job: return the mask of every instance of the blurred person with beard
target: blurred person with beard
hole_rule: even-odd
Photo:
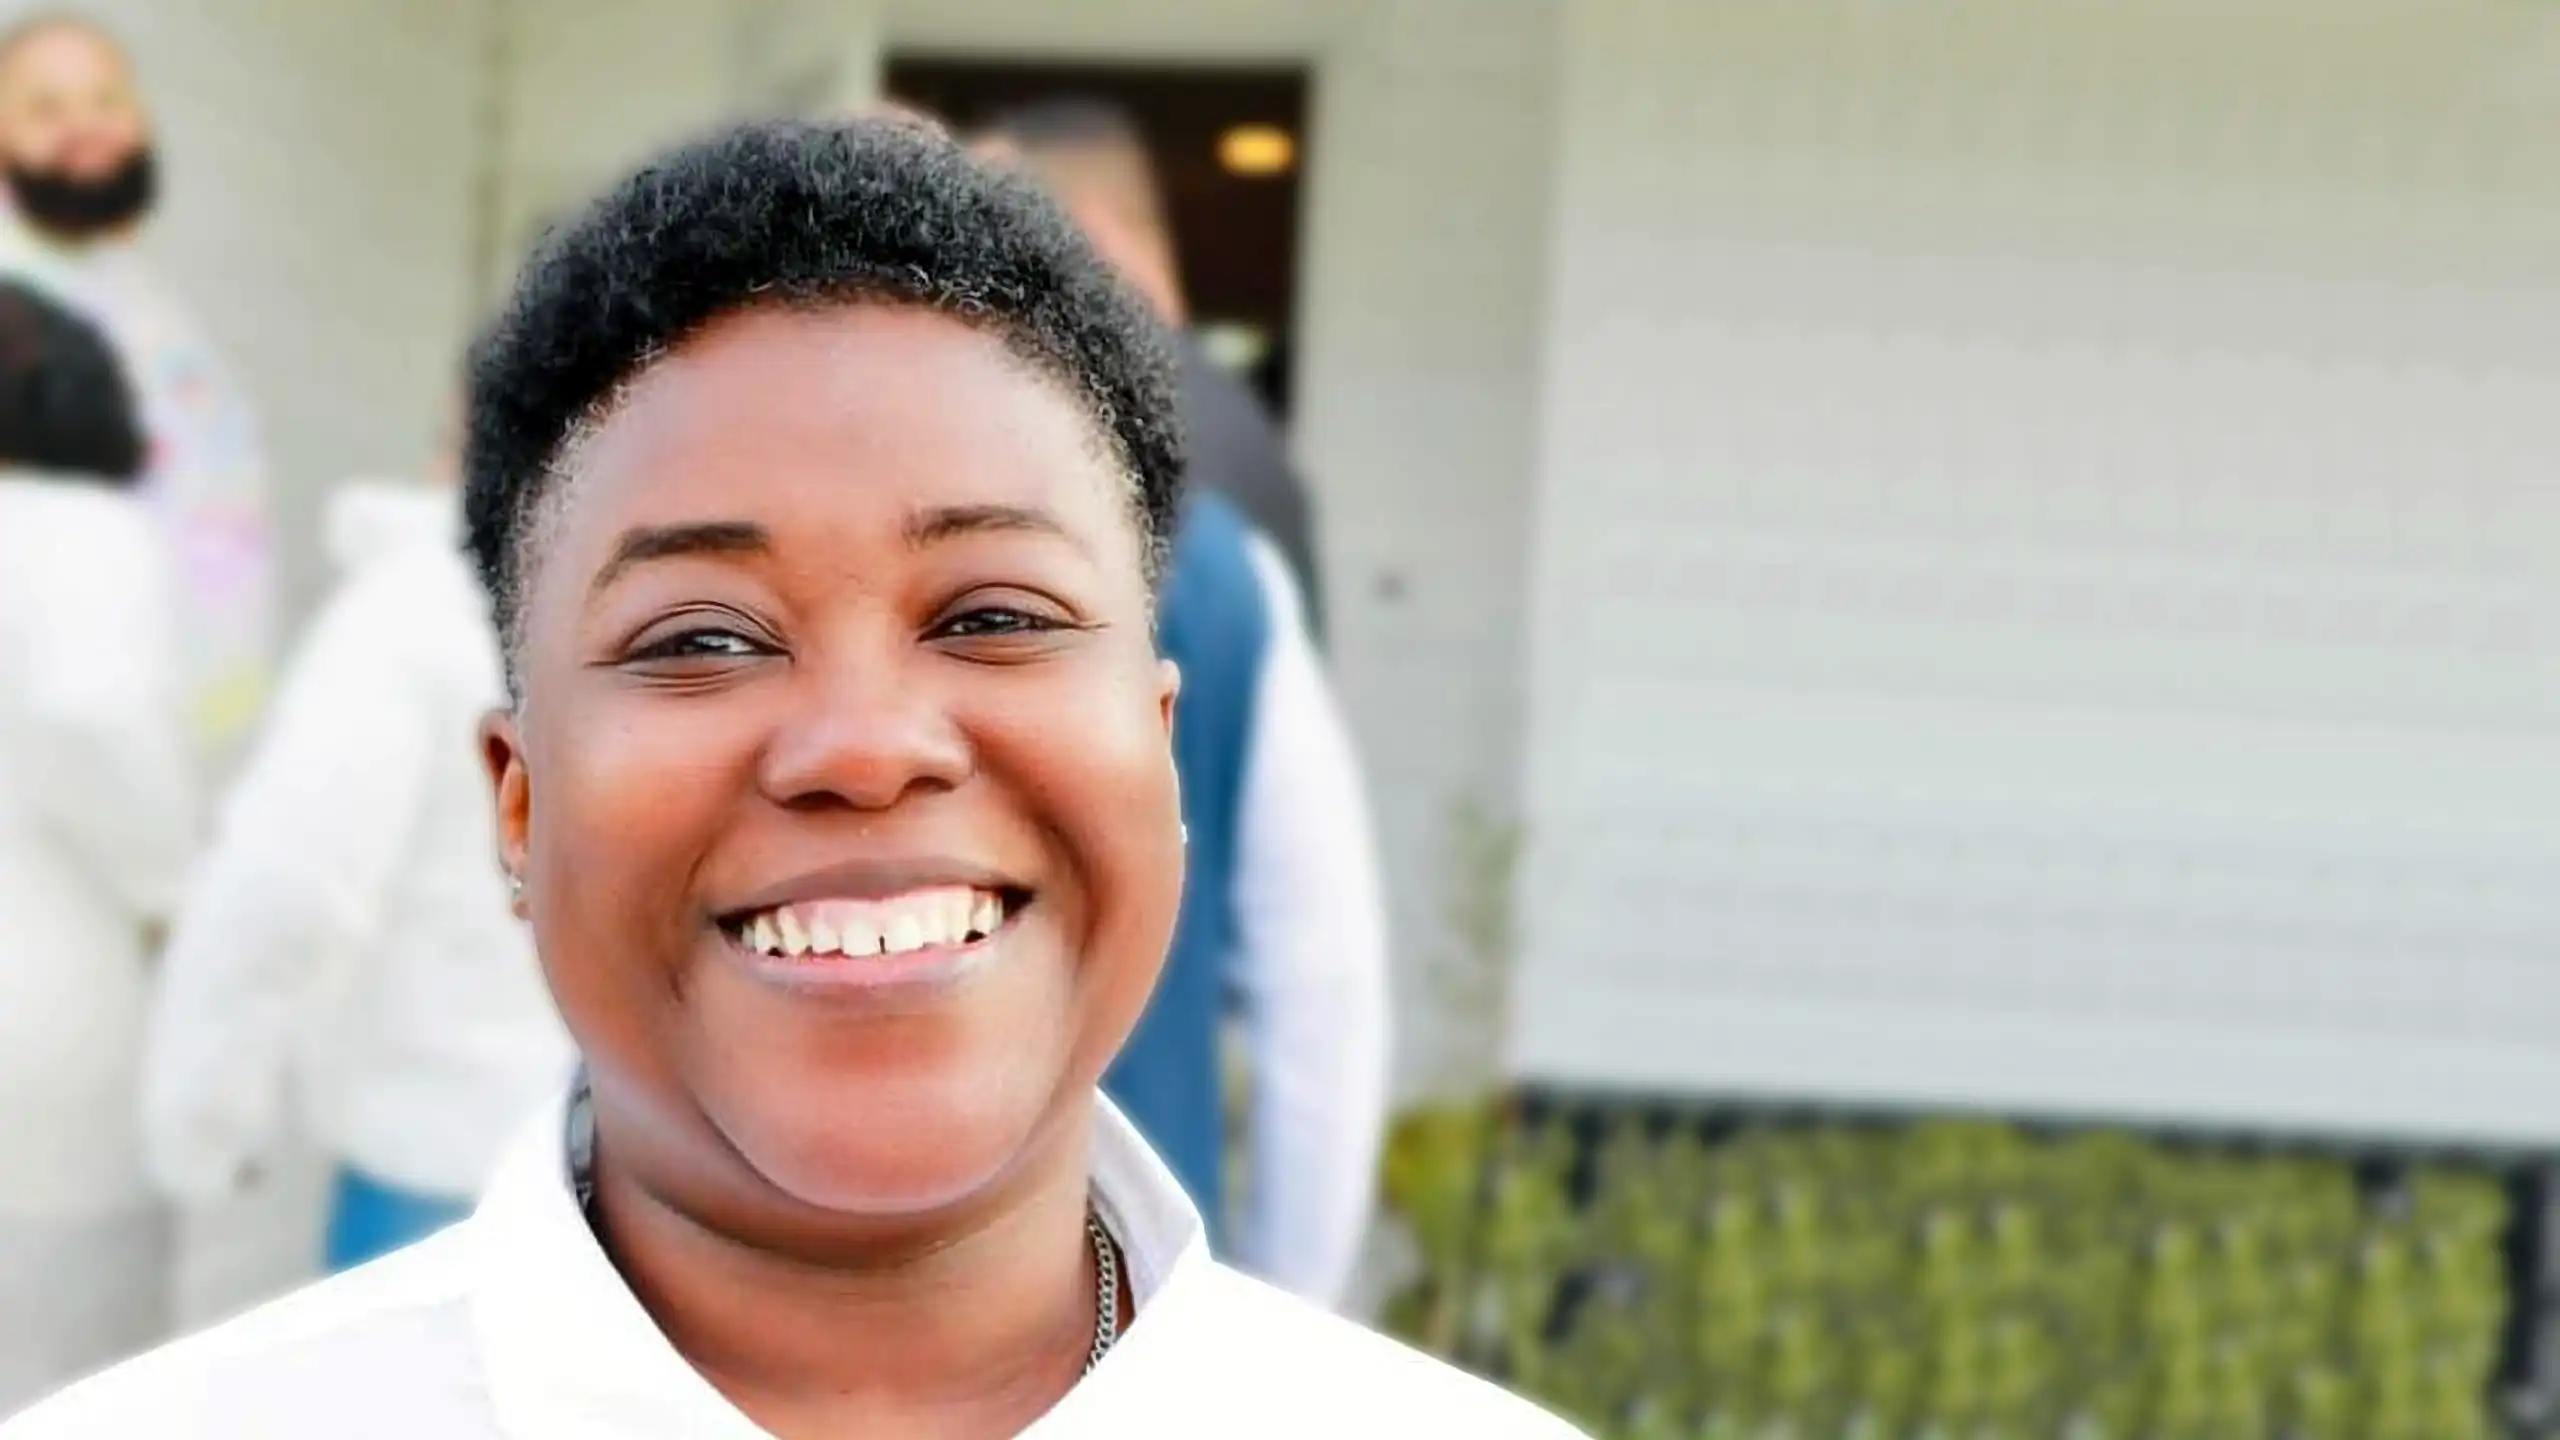
[[[253,411],[188,311],[164,290],[134,244],[157,195],[152,129],[126,52],[94,22],[59,14],[26,19],[0,35],[0,167],[7,199],[0,207],[0,273],[37,285],[102,328],[115,345],[138,398],[147,446],[141,488],[171,539],[187,626],[188,696],[200,758],[219,762],[243,736],[261,698],[273,622],[273,557],[264,460]]]
[[[409,1244],[464,1217],[519,1121],[568,1080],[574,1057],[504,886],[475,740],[480,719],[505,703],[498,638],[462,547],[458,396],[454,430],[427,483],[354,480],[333,492],[324,525],[329,552],[344,578],[298,643],[187,897],[163,961],[143,1088],[146,1153],[155,1177],[179,1201],[213,1203],[241,1195],[280,1152],[288,1093],[337,1166],[322,1260],[338,1272]]]
[[[145,1179],[137,1130],[137,1075],[146,1017],[148,933],[174,906],[193,839],[193,807],[178,689],[178,662],[162,537],[133,491],[144,448],[134,405],[107,341],[86,323],[22,284],[0,281],[0,936],[0,1243],[0,1416],[67,1380],[156,1340],[165,1321],[169,1229]]]
[[[1272,422],[1242,383],[1177,334],[1177,396],[1187,452],[1184,501],[1158,616],[1161,649],[1184,676],[1174,735],[1190,870],[1172,951],[1150,1008],[1105,1079],[1105,1090],[1160,1148],[1240,1267],[1319,1305],[1343,1306],[1350,1294],[1372,1204],[1388,1101],[1387,936],[1376,849],[1354,748],[1316,649],[1304,584],[1313,578],[1304,499]],[[977,141],[982,156],[1028,169],[1162,323],[1178,330],[1187,310],[1148,155],[1133,123],[1104,102],[1064,97],[1002,114]],[[1247,1088],[1245,1191],[1228,1234],[1222,1032],[1230,1008],[1244,1021]]]

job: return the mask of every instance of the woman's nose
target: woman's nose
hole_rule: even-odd
[[[823,666],[802,666],[791,688],[791,710],[767,746],[758,778],[768,798],[789,808],[889,809],[912,793],[953,789],[969,775],[973,762],[970,745],[938,686],[912,668],[881,656]]]

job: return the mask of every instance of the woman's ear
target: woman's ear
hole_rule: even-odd
[[[478,730],[482,757],[493,788],[500,863],[508,879],[512,907],[519,918],[529,918],[523,891],[529,850],[530,788],[516,718],[511,711],[500,709],[485,716]]]
[[[1181,686],[1181,672],[1178,664],[1170,659],[1159,659],[1160,716],[1169,748],[1167,762],[1173,779],[1177,818],[1183,845],[1188,846],[1188,824],[1180,819],[1182,811],[1182,779],[1179,766],[1172,763],[1170,751]]]

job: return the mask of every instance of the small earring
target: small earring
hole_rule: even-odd
[[[507,882],[511,900],[520,900],[523,896],[523,879],[521,875],[511,872],[507,876]]]
[[[1189,832],[1187,822],[1181,822],[1179,826],[1180,842],[1187,847],[1189,840]]]

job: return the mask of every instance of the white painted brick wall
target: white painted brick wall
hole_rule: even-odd
[[[1365,751],[1385,850],[1398,946],[1399,1081],[1408,1091],[1485,1062],[1491,1040],[1446,1013],[1427,976],[1460,943],[1449,927],[1453,812],[1469,800],[1504,818],[1518,805],[1527,535],[1549,213],[1555,18],[1547,3],[1435,1],[1378,7],[1355,39],[1329,52],[1316,102],[1299,447],[1321,490],[1336,673]]]
[[[510,268],[540,232],[658,147],[708,125],[727,111],[732,99],[743,10],[712,0],[513,0],[508,45],[508,103],[504,161],[506,262]]]
[[[1537,1075],[1641,1087],[2516,1139],[2560,1135],[2559,727],[2549,662],[2559,631],[2560,136],[2514,96],[2513,56],[2548,22],[2507,6],[2165,6],[1591,1],[1567,8],[1558,234],[1535,540],[1527,957],[1518,1056]]]

